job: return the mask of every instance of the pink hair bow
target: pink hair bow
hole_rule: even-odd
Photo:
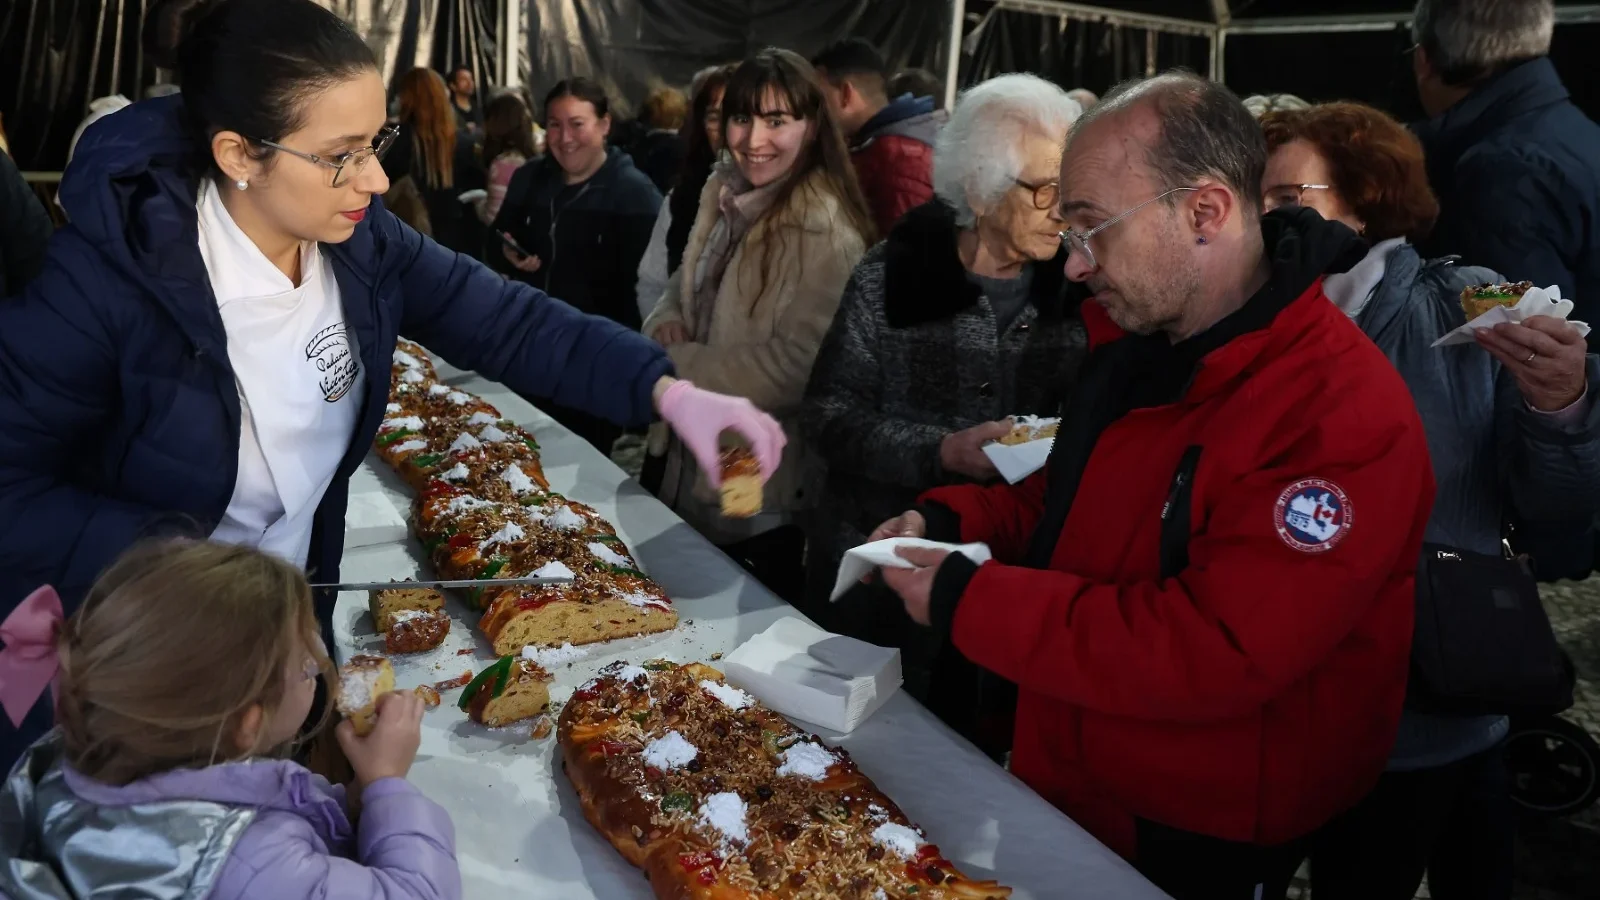
[[[52,685],[59,671],[59,660],[56,643],[59,628],[64,619],[62,603],[56,591],[50,586],[44,586],[31,593],[0,625],[0,639],[5,645],[0,651],[0,703],[13,725],[20,728],[22,721],[47,687]]]

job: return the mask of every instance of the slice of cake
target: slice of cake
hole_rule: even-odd
[[[1519,303],[1523,295],[1534,286],[1531,282],[1524,281],[1519,283],[1486,284],[1469,286],[1463,290],[1460,302],[1467,320],[1470,321],[1498,306],[1512,307]]]
[[[418,653],[437,648],[449,633],[451,619],[441,610],[430,611],[422,610],[403,610],[394,614],[389,628],[385,632],[385,643],[387,651],[392,654]]]
[[[677,626],[678,616],[664,592],[650,580],[638,575],[580,575],[575,584],[505,590],[493,600],[478,624],[498,655],[513,654],[530,644],[542,646],[581,645],[625,637],[669,631]]]
[[[418,587],[407,588],[404,582],[397,582],[393,588],[369,591],[369,611],[373,619],[375,630],[379,633],[388,632],[395,614],[404,611],[418,611],[433,612],[441,610],[445,599],[440,592],[432,588]]]
[[[458,704],[473,720],[490,727],[498,727],[539,715],[549,707],[548,685],[554,678],[532,660],[519,656],[506,655],[480,673],[464,690]]]
[[[339,670],[340,681],[336,707],[343,716],[351,721],[358,736],[363,736],[371,732],[376,722],[378,697],[395,689],[394,671],[387,658],[362,655],[353,657]]]
[[[731,518],[750,518],[760,513],[763,507],[764,489],[758,461],[746,448],[727,448],[721,453],[721,473],[722,481],[720,491],[721,510],[724,516]]]

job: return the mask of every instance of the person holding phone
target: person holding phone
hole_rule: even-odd
[[[139,540],[176,532],[257,547],[298,565],[320,582],[338,582],[349,479],[366,454],[386,413],[392,355],[401,332],[463,369],[621,424],[643,425],[660,415],[718,480],[717,437],[728,429],[749,439],[766,474],[775,470],[785,440],[777,423],[742,399],[711,393],[679,379],[664,350],[632,330],[498,275],[403,226],[377,199],[390,185],[380,160],[396,136],[387,126],[385,87],[374,55],[351,26],[310,0],[164,0],[154,6],[145,33],[152,60],[178,73],[182,95],[138,103],[93,125],[82,138],[61,199],[72,221],[51,239],[42,273],[23,293],[0,305],[0,614],[46,583],[57,588],[69,614],[109,562]],[[0,755],[7,761],[49,725],[48,704],[40,703],[18,729],[0,722]],[[333,595],[316,597],[320,628],[330,635]]]
[[[602,87],[587,78],[571,78],[558,83],[545,98],[548,155],[523,166],[513,178],[493,228],[503,239],[502,257],[511,268],[511,276],[560,297],[585,312],[602,315],[637,331],[641,323],[636,296],[637,272],[661,204],[661,195],[624,150],[606,146],[611,127],[610,103]],[[587,411],[540,397],[532,397],[561,422],[608,455],[622,428]]]

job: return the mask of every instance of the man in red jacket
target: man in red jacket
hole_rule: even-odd
[[[1012,771],[1180,900],[1281,897],[1303,853],[1303,838],[1372,788],[1393,742],[1405,689],[1413,612],[1413,574],[1434,491],[1427,446],[1409,391],[1382,354],[1322,293],[1322,276],[1359,260],[1365,247],[1351,230],[1302,210],[1260,215],[1259,187],[1266,157],[1262,135],[1241,103],[1223,87],[1186,75],[1168,75],[1119,88],[1076,125],[1065,149],[1060,181],[1069,277],[1095,292],[1084,311],[1093,346],[1045,470],[1017,486],[951,486],[925,494],[921,507],[881,526],[872,538],[900,535],[989,544],[996,560],[980,565],[941,551],[902,551],[917,568],[881,572],[914,619],[947,633],[962,654],[1019,686]]]
[[[849,142],[853,163],[880,236],[884,238],[905,212],[932,200],[933,145],[949,114],[936,108],[935,98],[906,94],[892,98],[888,96],[889,71],[884,58],[871,44],[857,37],[833,43],[813,59],[835,118]]]

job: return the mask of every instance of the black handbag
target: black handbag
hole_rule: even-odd
[[[1468,715],[1553,716],[1573,706],[1575,673],[1571,662],[1557,642],[1542,602],[1528,556],[1513,556],[1508,547],[1505,556],[1479,554],[1437,544],[1424,544],[1416,581],[1416,615],[1407,706],[1418,711]]]

